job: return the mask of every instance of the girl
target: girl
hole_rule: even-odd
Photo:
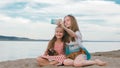
[[[68,51],[66,55],[76,52],[78,52],[80,49],[81,48],[86,52],[82,54],[80,53],[78,53],[74,55],[74,59],[73,57],[72,59],[68,57],[69,58],[64,60],[64,65],[68,65],[81,66],[91,65],[95,64],[100,65],[105,65],[106,63],[98,59],[97,59],[93,61],[89,60],[90,58],[90,53],[83,47],[81,42],[82,40],[82,36],[80,32],[79,28],[77,24],[77,22],[74,16],[70,15],[68,15],[64,17],[64,22],[57,25],[61,25],[62,29],[63,27],[64,29],[69,35],[69,40],[68,38],[69,43],[65,43],[67,44],[68,47],[69,45],[69,53]]]
[[[61,65],[66,58],[65,56],[64,49],[64,44],[66,41],[66,37],[68,37],[64,35],[67,35],[64,33],[66,33],[62,27],[58,26],[57,26],[55,30],[55,34],[54,37],[50,40],[47,48],[43,56],[38,57],[37,59],[38,63],[40,66],[51,65]]]

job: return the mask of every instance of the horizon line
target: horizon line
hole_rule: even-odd
[[[107,40],[103,41],[98,40],[94,41],[96,40],[84,40],[81,42],[120,42],[120,41],[111,41]],[[1,41],[51,41],[49,40],[39,39],[41,40],[0,40]]]

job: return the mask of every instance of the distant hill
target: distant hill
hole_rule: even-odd
[[[32,40],[34,39],[25,38],[12,36],[4,36],[0,35],[0,40],[3,41],[23,41]]]
[[[11,36],[6,36],[0,35],[0,41],[49,41],[49,40],[37,39],[33,39],[21,37]]]

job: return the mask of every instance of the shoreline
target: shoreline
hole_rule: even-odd
[[[106,66],[99,66],[95,65],[83,67],[79,67],[82,68],[119,68],[120,66],[120,50],[113,50],[115,51],[101,52],[96,52],[91,54],[92,56],[91,60],[92,59],[93,60],[97,58],[102,60],[108,63],[107,64]],[[50,66],[40,67],[38,66],[36,61],[35,58],[26,58],[24,59],[19,59],[15,60],[3,61],[0,62],[0,68],[49,68],[53,67],[54,68],[59,68],[57,67],[55,66]],[[60,68],[74,68],[76,67],[68,66],[60,66],[58,67]]]

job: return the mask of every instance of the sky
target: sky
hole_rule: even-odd
[[[0,0],[0,35],[11,36],[25,37],[35,39],[51,39],[53,36],[56,25],[52,24],[51,23],[51,19],[55,19],[59,18],[63,19],[65,15],[71,14],[76,17],[79,27],[83,37],[83,40],[100,40],[104,41],[105,40],[120,41],[120,0],[53,0],[55,1],[49,0]]]

